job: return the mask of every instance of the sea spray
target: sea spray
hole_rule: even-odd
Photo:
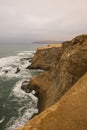
[[[25,124],[34,114],[38,113],[37,104],[38,106],[38,98],[34,96],[35,91],[30,92],[32,93],[27,93],[22,90],[21,87],[22,83],[25,81],[29,81],[29,77],[30,79],[33,73],[33,76],[36,72],[37,73],[42,70],[27,70],[26,67],[30,64],[32,64],[29,62],[29,58],[32,58],[34,52],[30,51],[22,51],[24,52],[19,52],[16,56],[12,56],[0,58],[0,128],[3,130],[14,130],[19,127]],[[18,67],[20,70],[20,72],[16,73],[15,73]]]
[[[6,130],[14,130],[19,127],[25,124],[34,114],[38,113],[37,105],[38,103],[38,98],[36,97],[31,93],[27,93],[22,90],[21,91],[21,87],[23,80],[19,81],[18,81],[14,87],[9,97],[9,99],[11,102],[15,100],[16,103],[19,104],[20,107],[19,108],[17,111],[18,117],[12,117],[9,121],[6,126]],[[13,97],[14,95],[14,99]]]

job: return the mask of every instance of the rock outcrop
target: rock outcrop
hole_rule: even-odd
[[[72,87],[77,80],[87,71],[87,35],[83,35],[79,36],[70,41],[66,42],[63,43],[62,51],[62,55],[60,56],[60,60],[58,59],[57,63],[55,66],[55,62],[49,71],[42,73],[34,77],[30,80],[30,86],[37,87],[42,94],[43,95],[42,108],[43,110],[48,107],[49,107],[58,101],[61,97],[62,96],[67,92],[70,87]]]
[[[40,69],[38,68],[48,70],[50,68],[51,68],[52,65],[57,63],[62,53],[62,44],[58,43],[59,44],[49,44],[48,46],[44,47],[39,47],[36,52],[36,53],[32,59],[31,63],[32,61],[32,64],[26,68],[29,69]]]
[[[35,117],[35,118],[31,120],[23,127],[17,130],[87,130],[87,99],[87,72],[70,90],[66,93],[60,101],[48,109],[47,109],[39,115]]]
[[[55,56],[56,58],[52,58],[52,59],[56,59],[50,62],[52,63],[48,62],[52,65],[47,68],[48,63],[43,61],[50,61],[52,57],[48,60],[49,56],[52,56],[54,57],[53,54],[51,55],[52,51],[51,52],[51,53],[44,57],[40,54],[40,60],[37,58],[39,58],[38,54],[40,51],[36,53],[33,59],[34,63],[33,65],[37,68],[42,68],[47,69],[49,70],[38,75],[33,77],[30,81],[29,88],[34,88],[38,89],[38,90],[42,96],[40,103],[40,110],[44,112],[36,117],[30,121],[23,128],[18,130],[53,130],[86,130],[87,128],[87,120],[86,116],[87,112],[87,104],[86,100],[87,90],[87,74],[84,73],[87,72],[87,35],[81,35],[69,41],[65,42],[64,42],[61,47],[60,47],[56,49],[59,50]],[[55,52],[56,48],[54,48],[53,52]],[[44,49],[46,50],[46,48],[42,49],[44,52]],[[50,51],[45,52],[49,53]],[[48,48],[50,49],[52,50],[52,48]],[[37,65],[38,63],[38,67],[36,67]]]
[[[34,118],[28,122],[25,126],[17,130],[87,130],[87,99],[87,72],[70,90],[66,93],[60,101],[48,109],[47,109],[39,115]]]

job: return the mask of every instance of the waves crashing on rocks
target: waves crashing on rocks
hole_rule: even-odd
[[[27,70],[26,68],[30,63],[31,65],[30,60],[32,57],[34,53],[33,51],[26,51],[22,52],[19,52],[16,56],[12,56],[0,58],[0,79],[4,84],[4,81],[7,85],[9,81],[9,83],[11,87],[10,89],[8,84],[8,87],[5,87],[6,90],[7,88],[8,95],[8,99],[7,97],[8,102],[2,106],[4,106],[4,111],[6,110],[7,112],[7,109],[10,116],[9,117],[5,117],[7,116],[3,114],[0,121],[0,124],[4,123],[5,125],[5,130],[14,130],[23,125],[33,116],[37,113],[38,113],[38,109],[37,107],[38,103],[38,99],[35,95],[34,96],[35,92],[33,89],[31,92],[27,93],[21,89],[22,84],[24,83],[24,85],[29,82],[29,78],[33,77],[32,76],[32,74],[37,73],[37,70]],[[11,84],[12,80],[13,81],[16,83],[11,86]],[[4,93],[2,97],[2,101],[3,99]],[[3,90],[4,91],[4,87],[2,87]],[[6,121],[5,119],[7,119],[7,123]],[[12,112],[12,117],[11,115]],[[38,71],[40,71],[39,69]]]

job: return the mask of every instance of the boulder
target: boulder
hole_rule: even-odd
[[[30,81],[24,81],[22,84],[21,89],[28,93],[30,92],[29,88],[28,90],[29,82]]]
[[[20,72],[20,70],[18,66],[15,73],[16,73],[16,74]]]

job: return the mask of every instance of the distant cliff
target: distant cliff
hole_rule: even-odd
[[[33,77],[30,81],[29,89],[30,88],[37,88],[38,90],[42,95],[42,101],[40,102],[41,108],[40,108],[43,112],[30,121],[23,127],[18,130],[68,130],[86,130],[87,128],[87,116],[86,118],[87,110],[87,100],[86,102],[87,94],[87,74],[85,74],[87,71],[87,35],[80,35],[70,41],[64,42],[59,48],[59,46],[53,49],[53,52],[51,46],[48,50],[48,47],[42,48],[37,49],[37,51],[32,61],[32,66],[35,68],[42,68],[47,70],[49,70],[38,75]],[[80,77],[83,76],[82,78]]]
[[[63,41],[56,41],[48,40],[44,40],[42,41],[36,41],[31,43],[36,44],[54,44],[62,42]]]

